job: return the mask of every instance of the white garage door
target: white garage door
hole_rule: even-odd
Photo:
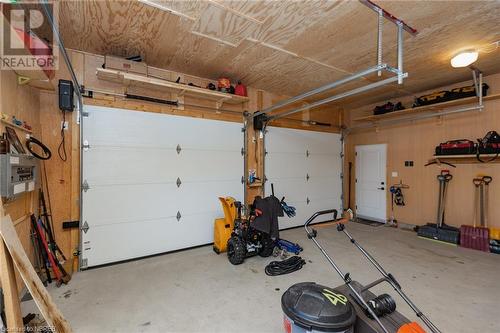
[[[266,148],[267,154],[265,163],[266,173],[268,180],[266,184],[266,195],[271,194],[271,183],[274,183],[275,195],[280,199],[285,195],[285,202],[297,208],[297,216],[293,218],[284,217],[280,219],[280,229],[302,225],[313,214],[317,211],[329,209],[337,209],[340,214],[341,202],[341,143],[339,134],[307,131],[272,127],[268,127],[268,132],[266,136]],[[315,222],[330,220],[333,216],[326,215],[317,218]]]
[[[213,241],[213,220],[222,215],[218,196],[243,197],[243,187],[241,183],[243,159],[241,154],[242,142],[241,124],[235,123],[92,106],[85,106],[89,116],[84,118],[84,141],[89,147],[83,152],[83,178],[88,187],[83,196],[82,266],[90,267],[209,243]]]

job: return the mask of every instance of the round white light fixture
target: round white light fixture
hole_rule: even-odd
[[[466,67],[475,62],[478,58],[478,51],[474,50],[465,50],[455,55],[451,60],[451,65],[452,67],[457,68]]]

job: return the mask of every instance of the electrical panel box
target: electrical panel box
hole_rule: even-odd
[[[29,155],[15,154],[0,154],[0,196],[9,199],[17,197],[26,192],[34,191],[37,178],[38,160],[34,157]]]

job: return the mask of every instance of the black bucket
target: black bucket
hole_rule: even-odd
[[[284,327],[286,333],[332,332],[343,333],[352,333],[356,319],[356,314],[353,307],[345,295],[333,289],[311,282],[305,282],[292,285],[282,296],[281,301],[284,314]]]

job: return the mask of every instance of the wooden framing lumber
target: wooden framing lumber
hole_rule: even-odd
[[[4,245],[2,253],[6,256],[11,258],[26,286],[38,307],[42,315],[50,326],[58,333],[68,333],[73,331],[59,310],[36,273],[23,248],[11,220],[10,215],[2,217],[0,221],[0,233],[2,237]],[[14,275],[13,265],[9,266],[1,265],[7,269],[9,275]],[[18,299],[16,288],[15,298],[10,295],[10,300]],[[8,320],[7,326],[9,330],[17,326],[11,326]],[[3,272],[2,267],[2,285],[4,285]],[[17,303],[19,307],[19,301]]]
[[[9,253],[6,245],[0,236],[0,279],[4,296],[6,323],[5,323],[9,330],[22,332],[23,325],[19,299],[13,261]]]

